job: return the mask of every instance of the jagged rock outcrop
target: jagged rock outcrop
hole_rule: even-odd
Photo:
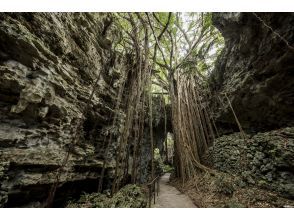
[[[243,179],[245,184],[251,184],[277,192],[283,196],[289,198],[294,199],[294,128],[292,127],[286,128],[262,133],[262,132],[252,136],[253,137],[247,136],[247,140],[244,140],[239,133],[229,135],[225,135],[217,139],[214,144],[209,149],[210,160],[215,168],[221,171],[240,175]]]
[[[288,47],[285,42],[275,34],[267,27],[252,13],[213,13],[213,23],[219,30],[222,34],[225,40],[225,46],[220,56],[218,57],[215,69],[210,77],[210,84],[214,98],[212,103],[217,123],[223,132],[228,132],[237,131],[237,127],[232,112],[224,95],[225,92],[230,99],[235,112],[244,129],[248,131],[256,131],[269,130],[287,126],[294,126],[294,78],[293,74],[294,68],[294,50]],[[294,13],[257,13],[258,16],[277,33],[285,39],[290,45],[294,46]],[[221,103],[217,95],[222,100]]]
[[[21,206],[35,201],[42,202],[48,195],[48,191],[55,178],[57,168],[61,165],[73,140],[77,140],[72,149],[67,163],[60,177],[60,183],[56,197],[56,201],[68,194],[72,196],[81,191],[96,191],[106,144],[103,141],[110,131],[111,119],[115,106],[117,94],[117,82],[124,69],[124,60],[112,51],[111,44],[115,42],[119,35],[116,29],[112,28],[110,15],[101,13],[0,13],[0,163],[0,205],[9,207],[14,206]],[[88,109],[86,107],[95,81],[98,76],[98,81]],[[106,171],[107,178],[111,178],[114,165],[110,160],[109,166]],[[114,155],[115,147],[112,147],[108,154]],[[83,124],[77,129],[81,120]]]

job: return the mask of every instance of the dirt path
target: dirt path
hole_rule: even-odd
[[[160,188],[159,197],[157,197],[155,205],[152,206],[155,208],[197,208],[189,197],[179,191],[174,187],[168,184],[170,174],[166,174],[160,178]]]

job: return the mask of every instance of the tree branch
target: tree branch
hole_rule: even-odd
[[[158,46],[156,47],[155,47],[153,59],[153,63],[154,63],[156,56],[157,51],[157,47],[158,47],[158,48],[160,51],[163,59],[167,67],[168,65],[164,55],[163,51],[160,45],[157,37],[154,30],[149,16],[147,12],[145,13],[147,16],[148,22],[151,29],[156,42],[156,45]]]

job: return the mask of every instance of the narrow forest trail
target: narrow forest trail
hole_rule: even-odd
[[[160,188],[159,195],[156,200],[156,203],[151,207],[158,208],[197,208],[189,197],[179,191],[174,187],[168,184],[170,174],[168,173],[161,177],[160,182]]]

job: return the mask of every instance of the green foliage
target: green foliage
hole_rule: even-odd
[[[167,164],[164,164],[158,148],[155,148],[154,151],[154,160],[157,167],[157,169],[160,174],[167,173],[171,173],[174,169],[174,168]]]
[[[162,24],[166,24],[168,20],[169,14],[168,12],[157,12],[155,13],[154,13]],[[172,25],[174,24],[176,17],[175,19],[175,15],[176,14],[172,13],[171,20],[170,19],[170,24]]]
[[[167,135],[167,147],[169,148],[173,148],[174,146],[174,140],[171,134],[169,132]]]
[[[216,179],[215,182],[216,188],[217,186],[216,191],[219,193],[228,196],[232,196],[232,195],[234,192],[236,187],[235,184],[234,180],[228,175],[224,174],[219,174]]]
[[[164,165],[163,169],[164,173],[172,173],[174,170],[175,169],[171,166],[167,164],[164,164]]]
[[[155,148],[154,151],[154,159],[156,174],[159,175],[163,174],[164,166],[163,161],[161,157],[160,152],[158,148]]]
[[[149,59],[149,65],[153,67],[152,81],[154,84],[149,92],[155,93],[159,93],[163,90],[167,93],[169,88],[168,76],[176,68],[180,68],[181,72],[198,75],[200,74],[202,81],[209,73],[213,68],[217,57],[220,53],[224,44],[224,39],[218,30],[213,26],[212,19],[212,13],[178,13],[157,12],[153,13],[115,13],[115,23],[122,31],[121,41],[116,48],[121,51],[122,50],[136,52],[134,39],[136,35],[138,39],[139,47],[143,49],[144,45],[145,34],[143,24],[148,28],[148,37],[149,53],[147,58]],[[169,24],[159,40],[159,47],[156,54],[155,64],[152,63],[155,49],[156,41],[156,37],[159,37],[165,28],[166,24]]]
[[[156,160],[160,160],[161,158],[160,152],[158,148],[155,148],[154,151],[154,159]]]
[[[212,26],[212,13],[203,13],[203,28],[206,29],[211,28]]]
[[[97,193],[87,194],[82,195],[80,199],[76,202],[70,201],[67,206],[69,208],[142,208],[147,206],[147,203],[146,196],[143,192],[141,188],[135,185],[127,185],[124,187],[111,198],[107,196],[104,194]]]

